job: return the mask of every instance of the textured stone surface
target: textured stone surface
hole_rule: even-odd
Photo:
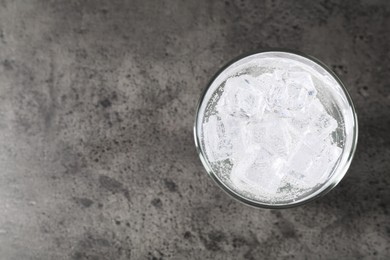
[[[388,259],[390,255],[390,82],[390,2],[386,0],[365,1],[182,1],[178,0],[152,1],[26,1],[0,0],[0,259],[283,259]],[[355,102],[360,122],[360,143],[350,171],[338,187],[322,199],[301,207],[281,211],[256,209],[240,204],[223,193],[205,173],[195,151],[192,132],[195,106],[201,91],[215,71],[230,59],[242,53],[266,47],[282,47],[301,50],[322,60],[333,68],[345,82]]]

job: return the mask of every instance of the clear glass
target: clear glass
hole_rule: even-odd
[[[222,189],[235,198],[242,202],[252,206],[270,208],[286,208],[303,204],[325,194],[338,184],[347,171],[351,163],[357,144],[358,130],[356,113],[350,96],[340,79],[325,65],[316,59],[303,54],[291,51],[277,50],[269,50],[241,56],[231,61],[216,73],[202,94],[197,107],[194,129],[195,144],[201,160],[207,172],[212,178]],[[296,193],[294,196],[274,200],[264,199],[260,197],[256,198],[236,189],[225,175],[221,169],[228,167],[230,165],[222,165],[210,162],[205,152],[205,145],[203,139],[203,129],[202,125],[209,116],[214,113],[216,104],[219,96],[223,90],[225,81],[233,75],[252,74],[258,74],[266,71],[268,67],[262,66],[262,61],[271,58],[278,58],[278,57],[300,63],[310,66],[313,73],[326,78],[333,84],[325,85],[318,81],[315,86],[318,92],[318,97],[328,113],[337,120],[338,126],[332,137],[337,144],[338,147],[342,148],[342,154],[333,168],[326,181],[307,190]]]

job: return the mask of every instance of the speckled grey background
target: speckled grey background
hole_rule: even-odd
[[[335,1],[218,1],[176,0],[154,1],[24,1],[0,0],[0,259],[277,259],[390,259],[390,78],[390,0]],[[285,210],[266,210],[253,208],[240,204],[223,193],[206,174],[195,151],[192,130],[196,102],[208,80],[220,66],[239,54],[265,47],[280,47],[296,49],[317,57],[332,67],[346,83],[358,110],[360,128],[359,145],[350,171],[338,187],[321,200],[301,207]]]

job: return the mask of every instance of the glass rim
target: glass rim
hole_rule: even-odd
[[[351,97],[342,80],[338,77],[336,73],[321,61],[316,58],[298,51],[288,49],[270,48],[261,50],[244,53],[232,59],[220,68],[211,78],[202,92],[196,107],[195,121],[193,126],[195,145],[198,155],[202,163],[208,174],[222,190],[235,199],[244,204],[258,208],[279,209],[295,207],[308,203],[321,197],[328,193],[331,190],[342,180],[349,168],[356,150],[358,138],[358,121],[356,111]],[[311,193],[306,197],[292,203],[278,204],[267,203],[245,197],[229,187],[222,181],[216,175],[209,164],[207,159],[201,146],[197,125],[200,114],[200,109],[203,102],[208,91],[218,76],[230,66],[240,60],[250,56],[269,52],[276,52],[297,55],[310,60],[320,66],[334,78],[341,88],[351,109],[353,118],[353,133],[351,147],[346,161],[344,165],[337,165],[332,177],[322,185],[325,187],[319,192],[312,196],[309,196],[316,192]]]

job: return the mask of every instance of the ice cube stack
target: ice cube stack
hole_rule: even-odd
[[[271,197],[289,191],[283,188],[287,186],[306,190],[326,181],[339,158],[343,150],[332,140],[332,135],[338,126],[337,122],[325,109],[319,98],[310,72],[276,69],[271,72],[263,73],[257,76],[246,74],[231,76],[224,83],[223,90],[216,104],[215,113],[204,119],[203,126],[204,145],[207,157],[210,163],[229,162],[232,166],[228,176],[235,190],[242,191],[256,196]]]

